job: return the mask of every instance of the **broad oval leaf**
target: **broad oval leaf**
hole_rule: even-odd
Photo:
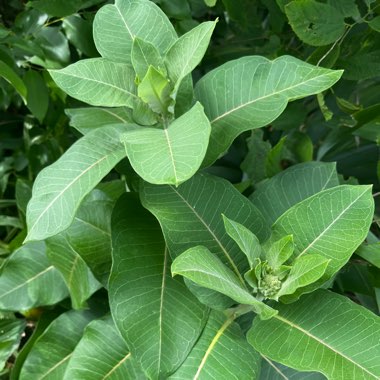
[[[212,311],[205,327],[198,341],[182,365],[169,379],[174,380],[192,379],[197,380],[222,379],[234,379],[238,380],[249,379],[256,379],[258,375],[259,369],[260,356],[248,343],[238,324],[234,322],[233,317],[227,318],[222,312]]]
[[[256,317],[247,337],[249,342],[262,354],[276,361],[301,371],[318,371],[324,373],[330,380],[353,379],[378,379],[380,375],[380,367],[378,361],[380,354],[380,318],[365,308],[354,303],[347,298],[324,290],[320,290],[304,296],[298,302],[291,305],[278,305],[279,314],[267,321],[261,321]]]
[[[50,74],[59,87],[64,90],[67,94],[90,105],[110,107],[126,106],[133,107],[134,102],[138,100],[136,86],[134,80],[135,75],[132,66],[127,64],[117,63],[101,58],[93,58],[79,61],[60,70],[49,70]]]
[[[67,288],[61,275],[49,262],[46,256],[45,249],[45,244],[42,242],[29,243],[20,248],[11,255],[2,266],[0,278],[0,309],[17,311],[30,309],[35,307],[54,304],[62,300],[68,296]]]
[[[27,209],[27,216],[28,234],[26,240],[41,240],[54,235],[66,229],[71,223],[78,207],[83,199],[114,166],[125,156],[125,150],[120,138],[132,126],[122,125],[112,125],[103,128],[97,129],[89,133],[75,143],[58,161],[41,171],[35,181],[33,188],[33,195]]]
[[[181,183],[189,179],[197,171],[201,164],[206,153],[210,131],[210,124],[204,113],[203,108],[198,102],[192,109],[177,119],[171,124],[163,129],[151,128],[143,128],[126,133],[123,138],[127,154],[132,166],[143,179],[154,184],[173,184],[177,186]]]
[[[133,359],[124,341],[117,330],[111,317],[107,317],[102,320],[96,320],[89,323],[85,330],[82,338],[79,342],[74,351],[67,367],[63,380],[71,380],[75,379],[86,380],[116,380],[121,379],[140,380],[147,379],[139,366]]]
[[[187,250],[174,260],[171,268],[173,276],[179,274],[193,281],[197,284],[224,294],[237,302],[243,304],[251,305],[253,310],[262,318],[266,319],[271,317],[276,314],[276,311],[258,300],[249,292],[245,284],[244,280],[239,279],[233,272],[233,271],[223,264],[218,257],[210,252],[206,247],[201,246],[197,246]]]
[[[323,46],[334,42],[340,38],[345,31],[344,15],[339,12],[332,6],[328,4],[324,4],[318,1],[310,0],[299,0],[295,1],[292,1],[284,7],[291,26],[294,31],[301,40],[312,46]]]
[[[0,321],[0,371],[2,371],[8,359],[17,349],[20,343],[22,335],[26,326],[26,322],[21,319],[11,319],[1,318]]]
[[[321,279],[308,287],[299,289],[293,296],[286,296],[283,300],[291,300],[305,292],[310,292],[332,277],[349,259],[355,250],[366,237],[371,224],[374,208],[374,203],[371,191],[371,186],[362,186],[342,185],[321,192],[293,206],[278,219],[273,226],[274,236],[280,236],[293,234],[296,258],[308,254],[318,254],[330,260],[325,273]]]
[[[226,180],[202,173],[196,175],[177,188],[173,186],[153,186],[147,183],[143,183],[140,195],[144,206],[155,215],[161,224],[167,245],[173,259],[186,250],[197,245],[201,245],[206,247],[239,275],[248,269],[247,259],[224,229],[222,214],[242,224],[256,235],[262,242],[269,237],[270,230],[260,212]]]
[[[96,47],[102,56],[111,60],[124,63],[131,62],[131,51],[134,38],[137,37],[150,43],[158,49],[160,53],[163,53],[176,41],[177,37],[175,30],[167,17],[159,7],[149,0],[116,0],[114,5],[104,5],[97,13],[94,20],[94,39]]]
[[[292,166],[259,185],[256,191],[249,198],[257,208],[261,211],[263,215],[271,225],[275,222],[277,218],[293,205],[323,190],[340,185],[336,170],[336,163],[312,162],[308,162]]]
[[[341,70],[335,71],[314,66],[290,56],[282,56],[272,61],[260,56],[249,56],[228,62],[208,73],[198,82],[195,88],[195,97],[205,106],[205,112],[210,120],[212,128],[209,148],[203,165],[208,165],[212,163],[227,150],[235,138],[242,132],[267,125],[281,114],[289,101],[319,93],[333,85],[343,75]]]
[[[20,380],[28,380],[32,379],[39,380],[48,380],[63,379],[64,374],[75,347],[82,337],[83,331],[86,325],[97,316],[90,311],[75,311],[71,310],[61,315],[51,323],[42,335],[38,338],[25,361],[19,377]]]
[[[173,279],[170,273],[170,258],[159,225],[152,215],[145,210],[139,203],[135,194],[127,193],[119,199],[115,207],[112,220],[113,267],[109,283],[109,296],[112,315],[122,336],[125,340],[133,356],[141,365],[143,369],[151,379],[166,378],[177,369],[187,356],[201,333],[208,316],[208,309],[197,301],[179,278]]]

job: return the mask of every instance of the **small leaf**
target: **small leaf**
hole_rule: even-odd
[[[306,43],[313,46],[323,46],[334,42],[342,36],[345,30],[344,16],[333,7],[329,5],[318,2],[314,0],[298,0],[296,1],[292,1],[287,5],[285,7],[286,14],[289,20],[290,25],[299,38]]]
[[[217,21],[213,22],[209,21],[210,22],[204,22],[191,30],[182,36],[171,46],[166,55],[165,59],[165,63],[168,70],[169,77],[175,86],[175,93],[176,93],[182,80],[186,75],[190,74],[195,67],[200,63],[207,49],[209,42]]]
[[[160,71],[165,70],[163,73],[165,73],[166,69],[162,58],[160,54],[154,45],[137,37],[135,37],[132,44],[131,59],[133,67],[140,81],[144,78],[150,66],[154,67]]]
[[[254,265],[256,260],[260,259],[261,253],[261,248],[260,243],[257,237],[249,230],[243,225],[228,218],[224,215],[222,215],[224,224],[226,231],[231,238],[236,242],[241,250],[247,257],[251,269]]]
[[[26,240],[41,240],[54,235],[66,229],[71,223],[82,200],[100,181],[125,155],[125,150],[120,140],[121,136],[132,126],[120,125],[112,125],[90,132],[75,143],[58,161],[41,171],[34,182],[32,198],[28,205],[27,212],[28,235]]]
[[[380,32],[380,16],[376,16],[378,17],[374,17],[372,20],[371,19],[368,23],[369,26],[374,30],[378,32]]]
[[[322,277],[326,270],[330,260],[322,256],[315,254],[309,254],[311,255],[301,256],[295,260],[286,279],[282,284],[282,286],[280,290],[276,296],[276,298],[280,297],[284,295],[292,294],[298,289],[313,283]]]
[[[0,61],[0,77],[2,77],[14,87],[25,103],[27,102],[26,97],[27,99],[27,89],[25,84],[23,81],[15,71],[4,62]]]
[[[26,326],[26,322],[24,320],[16,319],[6,319],[0,318],[0,333],[1,331],[0,340],[0,371],[2,371],[8,359],[17,349],[19,345],[21,340],[22,334]]]
[[[193,108],[164,129],[152,128],[139,129],[128,133],[123,136],[123,140],[125,145],[125,149],[132,166],[143,179],[154,184],[173,184],[177,186],[188,179],[193,176],[200,166],[206,153],[210,130],[210,125],[208,120],[203,111],[203,107],[197,102]]]
[[[24,77],[24,82],[27,88],[27,105],[35,117],[41,122],[44,118],[47,112],[49,104],[49,96],[48,89],[42,76],[38,72],[33,70],[29,70]]]
[[[322,372],[329,380],[354,379],[378,379],[380,375],[380,368],[378,364],[378,357],[380,357],[380,318],[365,308],[354,303],[347,298],[324,290],[319,290],[309,295],[304,295],[298,302],[291,305],[284,305],[278,304],[279,314],[270,320],[264,321],[255,318],[252,327],[248,332],[247,339],[260,353],[271,359],[300,371],[315,371]]]
[[[75,98],[91,105],[108,107],[127,106],[132,107],[137,98],[136,91],[136,86],[134,82],[134,72],[132,66],[125,64],[117,63],[101,58],[93,58],[79,61],[61,70],[49,70],[50,74],[59,87],[64,90],[67,94]]]
[[[239,326],[232,317],[227,318],[223,312],[211,311],[208,321],[199,339],[182,365],[174,374],[169,377],[170,380],[196,379],[200,380],[217,379],[256,379],[259,371],[259,363],[260,357],[258,353],[251,348]]]
[[[62,300],[68,296],[67,288],[60,273],[49,263],[45,253],[45,244],[41,242],[36,243],[29,243],[23,246],[13,253],[6,261],[1,268],[0,285],[0,309],[18,311],[27,310],[35,307],[54,304]]]
[[[277,269],[283,264],[292,256],[294,250],[293,235],[287,235],[278,240],[273,243],[270,239],[266,245],[268,247],[263,246],[266,248],[266,258],[269,264],[273,269]]]
[[[170,94],[171,88],[168,80],[158,71],[152,66],[149,66],[148,70],[138,87],[138,96],[155,112],[164,115],[168,114],[168,107],[171,101]]]
[[[131,54],[133,39],[137,37],[155,46],[160,53],[165,53],[172,44],[177,40],[177,36],[173,26],[162,10],[155,4],[148,0],[136,0],[130,1],[120,0],[116,0],[114,5],[108,4],[102,7],[97,13],[94,20],[94,39],[97,49],[102,56],[116,62],[126,63],[131,62]]]
[[[213,254],[205,247],[198,246],[189,249],[183,253],[174,260],[171,268],[173,276],[179,274],[193,281],[202,286],[222,293],[233,299],[237,302],[243,304],[252,305],[253,310],[264,319],[270,318],[277,313],[276,311],[258,300],[249,293],[244,283],[241,282],[238,277]]]
[[[145,379],[144,374],[138,364],[133,360],[124,340],[120,335],[111,317],[109,316],[103,319],[90,322],[84,332],[83,336],[74,350],[64,375],[63,380],[81,379],[82,380],[101,380],[106,379],[110,380],[127,379]]]

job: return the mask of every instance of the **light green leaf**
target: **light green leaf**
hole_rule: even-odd
[[[199,336],[207,320],[208,310],[205,306],[199,303],[186,287],[180,278],[173,279],[170,274],[170,258],[159,225],[154,217],[140,205],[135,194],[126,193],[116,204],[112,218],[113,267],[109,284],[109,295],[111,312],[119,330],[126,342],[133,357],[139,362],[149,378],[153,379],[166,378],[177,369],[189,353]]]
[[[273,224],[279,216],[283,214],[288,209],[297,203],[323,190],[339,185],[339,182],[334,163],[313,162],[309,162],[292,166],[284,171],[271,178],[271,179],[259,185],[257,190],[249,197],[253,203],[262,213],[267,220],[269,224]]]
[[[246,256],[251,269],[254,265],[256,260],[260,259],[261,253],[261,246],[259,241],[257,237],[249,230],[243,225],[228,218],[224,215],[222,215],[225,228],[227,233],[238,245],[240,249]]]
[[[56,269],[62,274],[70,293],[73,308],[76,309],[84,308],[86,306],[85,301],[97,290],[102,286],[99,283],[94,277],[89,268],[80,255],[73,247],[70,243],[70,234],[63,232],[46,240],[47,250],[47,256]]]
[[[82,200],[119,161],[125,156],[125,150],[120,140],[121,136],[132,126],[120,125],[110,125],[90,132],[75,143],[58,161],[41,171],[34,182],[32,198],[28,205],[27,212],[28,235],[26,240],[41,240],[54,235],[66,229],[71,223]]]
[[[110,380],[129,379],[133,380],[146,379],[146,377],[138,365],[132,358],[127,346],[117,330],[111,317],[110,316],[103,319],[90,322],[85,330],[82,338],[75,348],[65,373],[63,380],[71,380],[75,379],[86,380],[102,380],[106,379]]]
[[[309,255],[298,257],[293,263],[288,276],[282,284],[282,286],[276,297],[280,297],[284,295],[292,294],[298,289],[313,283],[322,277],[326,270],[329,263],[329,260],[322,256],[315,254],[309,254]]]
[[[143,77],[144,78],[150,66],[152,66],[165,74],[166,70],[162,57],[154,45],[137,37],[135,37],[132,44],[131,57],[131,61],[134,69],[140,81]]]
[[[316,94],[332,86],[343,75],[341,70],[334,71],[313,66],[290,56],[283,56],[271,61],[261,56],[249,56],[228,62],[206,74],[197,84],[195,88],[195,97],[205,106],[205,112],[211,122],[212,130],[209,149],[204,164],[210,164],[226,151],[236,137],[242,132],[267,125],[278,117],[283,111],[289,101]]]
[[[241,282],[239,278],[233,273],[233,271],[223,264],[217,256],[213,254],[204,246],[197,246],[187,250],[176,258],[173,262],[171,269],[173,276],[179,274],[189,279],[202,286],[219,292],[226,295],[239,303],[244,304],[251,305],[253,310],[263,318],[265,319],[273,317],[276,313],[276,311],[258,300],[250,294],[244,282]]]
[[[288,296],[287,299],[297,298],[302,293],[312,291],[329,279],[348,261],[350,257],[367,235],[373,217],[374,204],[370,186],[362,186],[342,185],[331,189],[325,190],[293,206],[278,219],[273,226],[274,236],[293,234],[295,250],[294,255],[298,257],[310,254],[318,254],[330,260],[325,273],[320,280],[305,288],[297,290],[294,296]]]
[[[26,326],[26,321],[19,319],[5,319],[1,318],[0,321],[0,371],[2,371],[8,359],[17,349],[20,343],[21,338],[24,330]]]
[[[67,94],[75,98],[91,105],[108,107],[127,106],[133,108],[134,101],[138,100],[136,93],[136,86],[134,82],[135,75],[132,66],[125,64],[113,62],[103,58],[93,58],[91,59],[85,59],[70,65],[63,69],[59,70],[49,70],[50,74],[59,87],[64,90]]]
[[[23,81],[15,71],[4,62],[0,60],[0,77],[2,77],[14,87],[25,103],[26,103],[27,94],[27,90],[26,86]]]
[[[167,245],[173,259],[189,248],[199,245],[203,245],[220,258],[223,263],[228,265],[239,278],[241,272],[245,272],[249,267],[245,256],[227,234],[223,223],[222,214],[244,225],[256,235],[261,242],[269,238],[270,230],[263,217],[254,206],[227,181],[223,179],[203,174],[198,174],[177,188],[173,186],[154,186],[147,183],[143,183],[140,194],[144,207],[154,214],[161,224]]]
[[[61,315],[51,323],[45,331],[38,339],[29,353],[21,371],[19,380],[28,380],[32,379],[39,380],[52,380],[63,379],[65,371],[74,349],[81,338],[85,327],[96,316],[90,311],[75,311],[71,310]]]
[[[298,0],[289,2],[285,7],[285,11],[292,28],[299,38],[306,43],[313,46],[323,46],[334,42],[342,36],[345,30],[344,15],[335,8],[329,5],[318,2],[314,0]]]
[[[76,129],[84,135],[93,130],[102,127],[112,124],[119,124],[124,123],[128,124],[133,123],[132,114],[131,110],[125,107],[113,108],[105,108],[90,107],[86,108],[65,109],[65,113],[70,117],[70,125]]]
[[[160,53],[165,53],[172,44],[176,41],[177,37],[175,30],[167,17],[158,6],[148,0],[116,0],[114,5],[104,5],[97,13],[94,20],[94,39],[96,47],[102,56],[113,61],[125,63],[131,62],[131,54],[133,39],[137,37],[155,46]]]
[[[29,243],[20,248],[11,255],[2,266],[0,280],[0,309],[17,311],[30,309],[39,306],[55,304],[68,296],[67,288],[60,273],[49,263],[45,253],[45,243]]]
[[[356,254],[378,268],[380,268],[380,242],[376,242],[378,243],[367,244],[363,244],[359,246],[359,248],[355,251],[355,255]]]
[[[172,122],[173,123],[163,129],[153,128],[145,128],[129,132],[123,138],[125,149],[132,166],[139,175],[145,180],[154,184],[175,184],[176,186],[192,177],[200,166],[206,152],[210,131],[210,125],[201,105],[197,102],[191,110]]]
[[[216,22],[204,22],[199,25],[180,37],[170,48],[167,53],[165,58],[165,62],[168,72],[169,77],[175,86],[175,91],[175,95],[183,78],[192,72],[195,67],[200,63],[208,47]]]
[[[262,354],[276,361],[301,371],[319,371],[326,375],[329,380],[354,379],[378,379],[380,375],[380,367],[378,361],[380,354],[380,318],[368,310],[354,303],[347,298],[324,290],[320,290],[302,297],[298,302],[291,305],[279,305],[279,314],[267,321],[262,321],[255,317],[253,325],[247,336],[249,342]]]
[[[174,380],[192,379],[197,380],[222,379],[256,379],[259,371],[259,363],[260,357],[247,342],[245,337],[238,324],[234,322],[234,316],[227,318],[222,312],[212,311],[202,334],[194,347],[182,365],[169,379]]]
[[[204,0],[205,4],[209,7],[214,7],[216,4],[217,0]]]
[[[360,13],[358,7],[356,3],[356,0],[329,0],[326,2],[337,10],[345,17],[351,17],[355,19],[360,17]]]
[[[148,70],[138,87],[138,95],[144,102],[148,104],[152,111],[161,114],[166,115],[168,112],[168,108],[171,101],[170,95],[171,89],[169,82],[163,75],[152,66],[149,66]]]
[[[63,234],[66,236],[68,245],[84,260],[98,280],[107,288],[109,275],[111,267],[111,215],[114,205],[114,201],[107,197],[104,192],[95,189],[84,199],[75,215],[74,219],[70,226]]]
[[[266,250],[266,258],[269,264],[273,269],[277,269],[289,259],[292,255],[294,251],[294,244],[292,235],[287,235],[274,242],[270,239],[263,248]]]

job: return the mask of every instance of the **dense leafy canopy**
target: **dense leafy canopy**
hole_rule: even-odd
[[[379,220],[380,24],[380,0],[43,0],[13,0],[0,6],[0,379],[108,380],[211,379],[261,380],[294,379],[380,379],[380,225]]]

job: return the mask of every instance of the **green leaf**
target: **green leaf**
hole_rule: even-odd
[[[293,263],[288,276],[282,284],[282,286],[276,297],[280,297],[284,295],[292,294],[298,289],[313,283],[321,278],[325,272],[329,263],[329,260],[322,256],[315,254],[309,254],[309,255],[298,257]]]
[[[256,260],[260,259],[261,253],[261,246],[259,241],[257,237],[249,230],[243,225],[228,218],[224,215],[222,215],[225,228],[227,233],[238,245],[240,249],[246,256],[251,269],[254,265]]]
[[[216,4],[217,0],[204,0],[205,4],[209,7],[214,7]]]
[[[88,0],[66,0],[63,2],[60,0],[33,0],[28,4],[32,7],[48,14],[51,16],[60,17],[66,16],[75,13],[80,10],[83,5]]]
[[[371,19],[368,23],[369,26],[374,30],[378,32],[380,32],[380,16],[376,16],[378,17],[374,17],[372,20]]]
[[[355,251],[355,255],[356,254],[378,268],[380,268],[380,242],[376,242],[378,243],[367,244],[363,244],[359,246],[359,248]]]
[[[26,326],[26,322],[24,320],[16,319],[0,319],[0,333],[1,331],[0,340],[0,371],[3,369],[8,359],[17,349],[20,343],[21,338],[24,330]]]
[[[165,115],[168,113],[168,108],[171,100],[170,95],[171,88],[168,80],[158,71],[152,66],[149,66],[148,70],[138,87],[138,95],[144,102],[148,104],[151,110],[157,113]]]
[[[107,108],[87,107],[89,108],[84,108],[66,109],[65,112],[70,118],[70,125],[72,126],[84,135],[93,130],[102,127],[112,124],[117,124],[124,123],[128,124],[133,123],[132,115],[131,110],[125,107],[115,108]]]
[[[49,103],[49,96],[48,89],[42,76],[38,72],[33,70],[29,70],[24,77],[24,82],[27,88],[27,105],[35,117],[41,122],[44,118],[47,112]]]
[[[132,108],[135,101],[138,100],[136,93],[136,86],[134,82],[134,72],[132,66],[126,64],[116,63],[103,58],[93,58],[79,61],[61,70],[49,70],[50,74],[59,87],[64,90],[67,94],[75,98],[91,105],[108,107],[127,106]]]
[[[360,13],[358,7],[356,3],[356,0],[329,0],[326,2],[337,10],[345,17],[359,18],[360,17]]]
[[[144,78],[150,66],[152,66],[157,69],[161,72],[165,73],[166,69],[162,58],[160,54],[154,45],[137,37],[135,37],[132,44],[131,57],[131,61],[134,69],[137,75],[140,80]]]
[[[156,216],[160,223],[172,257],[174,258],[189,248],[199,245],[207,247],[212,253],[217,255],[223,263],[228,265],[239,278],[241,272],[245,272],[248,268],[246,257],[232,241],[226,232],[223,223],[222,214],[244,225],[256,235],[261,242],[269,237],[270,232],[269,228],[260,212],[226,180],[208,175],[198,174],[177,188],[173,186],[153,186],[144,182],[140,192],[143,205]]]
[[[26,240],[41,240],[54,235],[66,229],[71,223],[82,200],[119,161],[125,156],[125,150],[120,140],[121,136],[129,129],[124,125],[113,125],[98,129],[89,133],[75,143],[58,161],[41,171],[34,182],[32,198],[28,205],[27,212],[28,235]]]
[[[334,163],[311,162],[295,165],[289,168],[273,177],[269,180],[259,185],[257,189],[249,198],[253,203],[262,213],[270,225],[274,223],[278,217],[282,215],[285,211],[297,203],[323,190],[339,185],[339,182]]]
[[[287,235],[278,240],[272,242],[270,238],[266,245],[269,248],[266,248],[266,258],[269,264],[273,269],[277,269],[289,259],[292,255],[294,251],[294,244],[292,235]]]
[[[165,63],[168,71],[169,77],[175,86],[175,95],[183,78],[192,72],[195,67],[200,63],[207,49],[214,29],[217,21],[213,22],[209,21],[210,22],[204,22],[191,30],[182,36],[171,46],[166,55],[165,59]]]
[[[70,293],[73,308],[78,309],[86,307],[85,302],[94,292],[100,288],[100,284],[94,277],[89,268],[79,254],[70,243],[70,235],[63,232],[46,240],[47,250],[47,256],[56,269],[62,274]]]
[[[139,362],[149,378],[153,379],[166,378],[179,367],[188,354],[198,338],[206,322],[208,314],[208,309],[197,301],[180,279],[173,279],[170,274],[170,258],[159,226],[155,218],[140,205],[135,194],[127,193],[119,199],[114,209],[112,224],[113,267],[109,284],[109,295],[111,311],[114,319],[120,332],[127,344],[133,357]]]
[[[202,334],[194,347],[180,368],[168,379],[172,380],[195,379],[201,380],[216,379],[256,379],[259,371],[259,361],[260,357],[247,342],[245,337],[237,323],[235,323],[233,317],[227,318],[222,312],[212,311]]]
[[[137,363],[132,358],[127,346],[117,330],[111,317],[110,316],[103,319],[90,322],[86,328],[82,338],[74,350],[65,373],[63,380],[81,379],[82,380],[100,380],[107,379],[111,380],[126,379],[147,379]]]
[[[21,97],[23,99],[24,103],[26,103],[27,93],[27,88],[23,81],[15,71],[4,62],[0,61],[0,77],[4,78],[4,79],[12,85]]]
[[[290,305],[279,305],[279,314],[267,321],[262,321],[255,317],[253,325],[247,336],[249,342],[262,354],[276,361],[301,371],[319,371],[326,375],[330,380],[353,379],[378,379],[380,375],[380,368],[377,360],[380,355],[380,318],[364,308],[354,303],[347,298],[324,290],[320,290],[309,295],[305,295],[297,303]]]
[[[191,110],[172,122],[169,126],[163,129],[153,128],[146,128],[128,132],[123,138],[126,152],[133,168],[145,180],[154,184],[175,184],[176,186],[192,177],[200,166],[206,152],[210,131],[210,125],[201,105],[197,102]]]
[[[59,379],[63,379],[65,371],[74,349],[81,338],[85,327],[95,316],[91,311],[75,311],[71,310],[61,315],[51,323],[45,331],[38,339],[31,350],[25,362],[20,374],[20,380],[41,379],[50,380]]]
[[[239,303],[244,304],[251,305],[253,310],[263,318],[265,319],[273,317],[276,313],[276,311],[258,300],[250,294],[245,285],[233,272],[233,271],[223,264],[217,256],[213,254],[204,246],[197,246],[189,249],[180,255],[174,260],[171,268],[173,276],[179,274],[189,279],[202,286],[222,293]]]
[[[30,309],[39,306],[55,304],[68,296],[68,292],[62,277],[58,271],[48,261],[45,252],[45,243],[29,243],[20,248],[11,255],[2,266],[0,280],[0,309],[17,311]]]
[[[362,186],[342,185],[331,189],[325,190],[293,206],[278,219],[273,226],[274,236],[293,234],[296,258],[311,254],[318,254],[330,260],[325,273],[320,280],[305,288],[298,290],[295,294],[296,299],[302,293],[312,291],[332,277],[347,261],[367,235],[372,220],[374,204],[370,186]],[[289,295],[289,299],[295,298]]]
[[[210,164],[226,151],[236,137],[242,132],[267,125],[281,114],[289,101],[301,98],[321,92],[333,85],[342,76],[342,71],[336,71],[316,67],[289,56],[283,56],[271,61],[261,56],[250,56],[228,62],[206,74],[197,84],[195,88],[195,97],[205,106],[205,112],[211,121],[212,131],[210,139],[210,145],[204,165]]]
[[[344,16],[332,6],[312,0],[298,0],[291,2],[285,6],[285,11],[292,28],[299,38],[306,43],[313,46],[323,46],[334,42],[340,38],[344,33],[345,29]]]
[[[160,53],[165,53],[172,44],[176,41],[177,37],[175,30],[166,15],[152,2],[148,0],[116,0],[114,5],[104,5],[97,13],[94,20],[94,39],[96,47],[102,56],[113,61],[125,63],[131,62],[131,54],[133,39],[137,37],[155,46]]]

